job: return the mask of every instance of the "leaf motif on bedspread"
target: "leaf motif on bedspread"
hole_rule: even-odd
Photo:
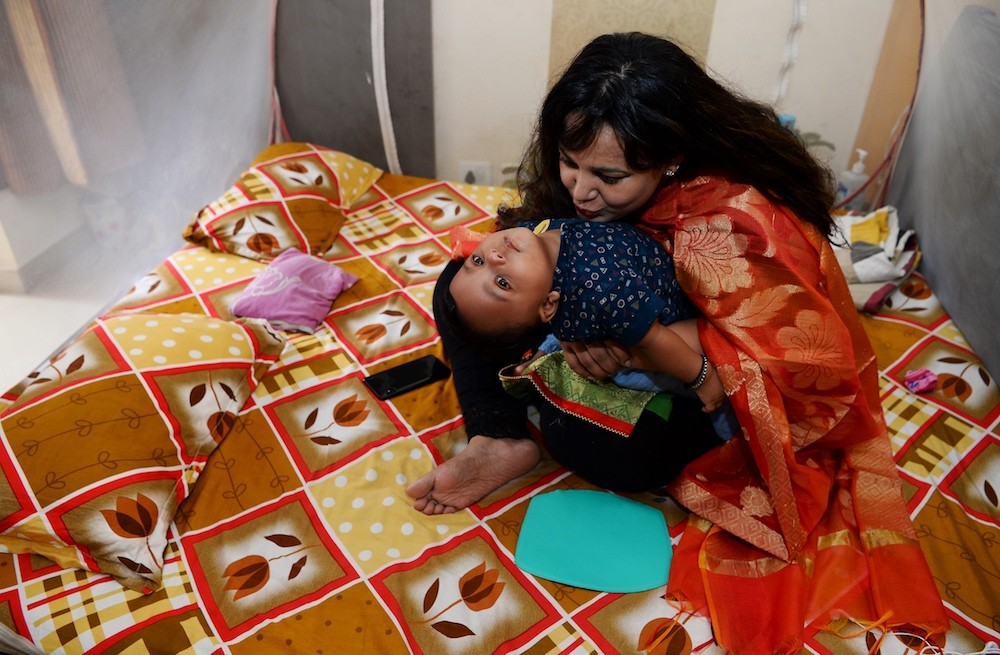
[[[325,180],[321,173],[311,182],[307,179],[294,176],[289,176],[289,180],[304,186],[321,186]],[[289,162],[281,165],[281,168],[297,174],[306,174],[310,171],[306,166],[299,162]]]
[[[942,373],[937,376],[941,392],[944,396],[966,402],[973,392],[974,386],[963,378],[971,369],[977,371],[982,384],[988,387],[991,383],[991,377],[980,362],[959,357],[950,356],[938,358],[937,361],[944,364],[963,365],[962,369],[958,374]]]
[[[162,278],[154,271],[139,279],[126,295],[126,298],[133,295],[151,295],[163,282]]]
[[[224,590],[236,590],[233,600],[238,600],[243,597],[256,592],[263,588],[270,578],[270,569],[268,561],[260,555],[249,555],[233,562],[224,570],[224,575],[227,579]]]
[[[355,333],[357,338],[365,344],[370,344],[376,342],[387,334],[387,330],[384,324],[369,324],[361,328]]]
[[[59,360],[65,357],[66,351],[64,350],[51,359],[45,369],[32,372],[27,376],[30,381],[29,386],[40,383],[50,382],[54,379],[59,383],[63,382],[63,377],[67,376],[80,369],[85,362],[85,355],[80,355],[67,365],[62,372],[56,364]],[[47,375],[49,370],[53,371],[56,377],[41,377]]]
[[[363,423],[370,413],[367,400],[358,398],[358,394],[353,394],[336,403],[332,411],[332,419],[322,427],[314,430],[319,413],[319,407],[312,409],[307,416],[303,424],[304,433],[291,435],[295,437],[305,437],[316,444],[325,446],[341,444],[341,440],[323,433],[335,426],[344,427],[354,427]]]
[[[357,394],[354,394],[337,403],[333,412],[334,420],[338,425],[346,427],[351,427],[359,425],[366,419],[369,414],[367,407],[367,401],[363,399],[359,399]]]
[[[139,492],[134,499],[121,496],[116,499],[115,509],[100,510],[111,530],[117,535],[125,539],[141,539],[145,541],[147,551],[154,564],[162,571],[163,566],[151,548],[149,538],[155,531],[159,517],[159,508],[153,500]],[[131,570],[144,575],[153,573],[148,567],[123,556],[119,556],[118,560]]]
[[[375,323],[366,325],[356,331],[355,335],[361,341],[366,344],[371,344],[379,340],[388,334],[388,327],[403,320],[402,328],[401,326],[398,336],[403,336],[408,332],[411,326],[411,321],[405,318],[406,314],[398,310],[387,309],[380,312],[380,315],[391,317],[386,323]]]
[[[428,273],[426,269],[433,269],[441,267],[447,263],[444,255],[436,251],[422,253],[416,258],[421,266],[426,268],[422,269],[407,265],[409,256],[405,254],[397,258],[396,263],[401,270],[412,275],[420,275]]]
[[[984,493],[985,495],[994,508],[1000,508],[1000,500],[996,491],[987,479],[983,481]]]
[[[440,202],[441,204],[430,203],[426,205],[420,210],[422,215],[429,220],[437,220],[449,216],[459,216],[462,209],[461,205],[454,199],[448,196],[434,196],[433,200]]]
[[[933,294],[929,286],[922,280],[916,277],[911,277],[896,290],[906,299],[902,303],[895,305],[892,296],[888,298],[884,305],[886,308],[906,312],[922,312],[926,307],[920,306],[905,307],[910,300],[922,301],[931,298]]]
[[[248,215],[237,220],[232,229],[232,235],[236,237],[248,224],[254,233],[248,237],[246,244],[249,249],[264,256],[269,256],[281,247],[280,241],[274,234],[261,230],[257,224],[262,223],[271,227],[276,227],[274,222],[259,214]]]
[[[233,412],[223,410],[220,398],[216,391],[216,387],[235,404],[237,399],[232,387],[224,382],[218,382],[213,384],[210,370],[207,383],[199,383],[192,387],[188,396],[189,406],[193,408],[203,401],[211,390],[215,405],[219,411],[213,412],[206,421],[206,428],[217,444],[232,430],[237,418]]]
[[[451,608],[463,602],[472,612],[479,612],[493,607],[501,595],[506,583],[498,581],[499,569],[487,569],[485,560],[462,575],[458,583],[459,598],[421,623],[429,623],[437,619]],[[463,624],[449,621],[437,621],[430,626],[446,637],[455,638],[476,635],[472,630]],[[424,594],[423,603],[423,613],[428,613],[436,602],[440,589],[440,579],[436,578]]]
[[[686,629],[678,621],[667,618],[658,618],[649,622],[642,628],[638,642],[637,649],[650,655],[689,655],[692,651],[692,640]]]
[[[281,548],[295,549],[291,552],[268,559],[260,555],[252,554],[241,558],[229,564],[223,572],[226,581],[223,589],[235,591],[233,602],[259,591],[270,581],[272,563],[299,555],[308,549],[318,547],[318,545],[303,545],[301,540],[293,535],[279,534],[265,535],[265,539]],[[291,564],[287,576],[289,581],[297,577],[307,563],[308,555],[301,555]]]

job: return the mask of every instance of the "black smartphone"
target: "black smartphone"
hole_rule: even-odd
[[[450,370],[443,362],[433,355],[427,355],[372,375],[365,378],[364,382],[379,399],[386,400],[434,382],[446,379],[450,374]]]

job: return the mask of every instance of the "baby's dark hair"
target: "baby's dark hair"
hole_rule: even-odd
[[[438,281],[444,284],[444,289],[439,293],[436,318],[444,322],[450,332],[482,355],[507,362],[517,361],[524,353],[537,347],[552,329],[546,323],[518,328],[503,328],[493,331],[474,330],[462,317],[458,305],[451,292],[451,279]]]

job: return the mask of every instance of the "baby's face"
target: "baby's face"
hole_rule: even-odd
[[[527,228],[513,228],[489,234],[466,260],[451,282],[450,290],[462,318],[475,332],[488,333],[537,325],[540,320],[540,309],[551,291],[555,261],[551,252],[545,248],[540,237]]]

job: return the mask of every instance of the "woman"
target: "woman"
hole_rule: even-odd
[[[907,514],[879,403],[876,363],[828,241],[832,231],[830,178],[795,136],[781,127],[772,109],[737,96],[708,77],[692,59],[671,42],[639,33],[600,36],[584,48],[545,98],[534,138],[520,170],[524,206],[501,214],[501,222],[573,215],[590,220],[633,220],[659,238],[673,256],[680,287],[702,314],[697,324],[699,338],[725,388],[744,433],[690,462],[668,488],[672,496],[694,513],[674,557],[667,594],[695,610],[710,608],[717,642],[737,653],[797,652],[805,619],[851,617],[862,622],[940,637],[949,626]],[[524,441],[489,439],[475,431],[468,462],[456,457],[411,487],[417,509],[434,512],[474,502],[450,485],[469,483],[475,493],[533,467],[538,450]],[[627,349],[610,344],[563,344],[574,370],[602,378],[630,360]],[[474,461],[488,449],[505,463],[485,485]]]

